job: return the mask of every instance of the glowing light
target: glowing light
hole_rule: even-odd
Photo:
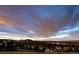
[[[36,32],[32,30],[28,30],[26,34],[29,36],[34,36],[32,37],[37,36]]]
[[[52,36],[49,38],[64,38],[69,36],[69,34],[62,34],[58,35]]]
[[[57,34],[61,34],[66,33],[64,34],[71,33],[77,31],[79,31],[79,26],[77,26],[75,27],[70,29],[64,30],[62,32],[62,30],[56,33]]]

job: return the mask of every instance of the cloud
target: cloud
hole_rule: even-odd
[[[62,31],[62,29],[64,29],[63,32],[69,30],[71,31],[72,28],[77,26],[74,24],[78,24],[79,25],[77,22],[79,21],[79,16],[78,18],[79,14],[78,16],[78,10],[76,9],[79,9],[78,6],[0,6],[0,25],[2,25],[2,24],[11,28],[11,29],[9,29],[7,28],[9,30],[8,32],[12,29],[12,33],[13,32],[21,34],[29,35],[30,37],[31,33],[34,35],[38,36],[42,36],[47,37],[53,34],[54,36],[55,34],[56,33],[60,31]],[[64,28],[68,27],[69,25],[70,29],[67,28],[67,29]],[[7,31],[6,29],[4,30]]]
[[[0,25],[3,25],[11,27],[15,27],[16,25],[12,20],[5,18],[0,18]]]

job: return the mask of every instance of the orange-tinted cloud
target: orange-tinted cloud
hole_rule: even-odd
[[[0,18],[0,24],[11,27],[15,27],[15,23],[11,20],[4,18]]]

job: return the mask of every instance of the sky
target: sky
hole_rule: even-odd
[[[73,37],[77,38],[78,40],[79,36],[79,6],[77,5],[16,5],[18,6],[14,5],[15,6],[10,5],[6,6],[8,5],[4,6],[6,5],[2,6],[0,6],[0,35],[12,35],[10,34],[14,35],[12,34],[16,35],[20,35],[32,37],[43,37],[58,38]]]

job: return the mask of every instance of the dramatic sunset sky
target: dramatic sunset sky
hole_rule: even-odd
[[[71,6],[66,5],[68,6],[61,5],[63,6],[59,5],[61,6],[56,5],[46,6],[48,5],[43,6],[45,5],[41,6],[43,5],[39,6],[23,6],[17,5],[19,6],[0,6],[0,36],[4,36],[8,35],[8,36],[10,35],[17,36],[19,35],[33,37],[43,37],[56,38],[60,38],[58,39],[62,38],[71,37],[75,39],[79,39],[79,6],[73,6],[75,5]]]

